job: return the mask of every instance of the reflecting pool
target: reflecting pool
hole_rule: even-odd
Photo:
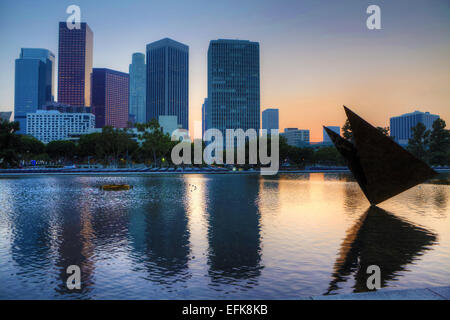
[[[66,299],[70,298],[121,299],[295,299],[304,296],[366,291],[367,267],[374,264],[380,266],[382,286],[395,289],[450,285],[450,184],[421,184],[371,209],[360,189],[348,174],[283,174],[273,177],[234,174],[204,175],[198,174],[167,176],[37,176],[0,178],[0,299]],[[78,265],[81,269],[81,290],[69,290],[66,286],[68,265]],[[110,183],[126,183],[134,186],[130,191],[101,191],[98,186]]]

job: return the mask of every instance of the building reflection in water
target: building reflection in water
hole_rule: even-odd
[[[434,207],[436,212],[442,216],[440,217],[446,217],[448,204],[448,199],[449,193],[441,186],[450,184],[450,173],[442,173],[437,176],[437,178],[432,180],[428,181],[428,185],[432,187],[432,194]],[[418,197],[421,198],[421,195]]]
[[[239,177],[235,176],[225,176],[221,179],[212,179],[207,182],[206,191],[207,189],[208,235],[209,248],[208,253],[209,275],[213,284],[218,283],[239,284],[244,287],[255,285],[262,268],[261,262],[260,215],[257,204],[259,189],[258,176]]]
[[[13,181],[8,184],[3,183],[0,195],[1,203],[9,203],[10,207],[1,209],[5,209],[4,214],[10,219],[5,225],[10,226],[10,247],[11,257],[15,264],[16,268],[15,273],[21,277],[24,283],[30,278],[39,281],[45,279],[52,266],[48,261],[52,255],[52,227],[54,218],[49,211],[49,205],[40,203],[36,200],[40,198],[40,191],[33,189],[24,192],[15,186],[16,181]],[[21,288],[14,293],[17,294],[17,298],[27,297],[27,292],[20,292]],[[33,202],[40,205],[35,205],[31,211],[28,207],[28,202]],[[24,184],[30,182],[25,180]],[[0,286],[5,285],[4,281]],[[6,236],[9,232],[5,232]]]
[[[274,180],[270,178],[267,179],[265,176],[261,176],[259,182],[259,193],[257,199],[257,204],[261,217],[261,225],[263,224],[262,220],[266,219],[273,222],[274,216],[278,215],[280,211],[280,183],[278,180]]]
[[[129,233],[132,250],[132,258],[138,265],[133,268],[139,268],[143,265],[147,272],[147,280],[169,286],[179,281],[186,281],[190,276],[188,265],[190,249],[187,209],[186,201],[179,201],[180,197],[185,198],[188,191],[182,179],[171,178],[173,179],[154,179],[145,181],[145,189],[152,193],[151,197],[153,201],[147,201],[144,206],[138,209],[134,208],[129,220]]]
[[[75,183],[83,185],[80,193],[71,194],[64,179],[59,179],[55,181],[59,184],[56,189],[60,194],[56,194],[53,201],[52,206],[58,214],[58,244],[55,249],[55,262],[59,275],[59,280],[56,285],[55,290],[60,294],[68,295],[73,294],[78,298],[86,297],[92,289],[93,285],[93,277],[95,266],[94,256],[95,238],[95,233],[93,223],[92,208],[90,208],[88,200],[90,192],[88,183],[81,178],[77,178]],[[76,265],[80,267],[81,275],[81,288],[69,290],[66,283],[68,277],[67,268],[71,265]]]
[[[57,295],[74,293],[79,299],[92,288],[92,278],[94,263],[91,258],[94,246],[92,242],[93,234],[91,223],[91,216],[88,210],[79,206],[74,206],[74,202],[80,204],[84,195],[80,195],[80,199],[73,199],[74,195],[69,192],[71,185],[66,179],[47,178],[41,186],[46,192],[33,188],[23,188],[23,194],[14,194],[12,201],[15,213],[11,224],[13,229],[12,236],[11,254],[24,278],[30,278],[37,282],[41,281],[43,286],[42,293],[45,297],[53,296],[51,292],[45,292],[52,288]],[[69,265],[78,265],[81,270],[81,282],[84,286],[79,290],[68,290],[66,283],[68,275],[66,271]],[[28,296],[28,292],[20,293],[21,298]],[[23,185],[33,180],[24,180]]]
[[[437,209],[441,210],[445,213],[447,208],[448,194],[444,189],[440,188],[436,188],[434,191],[433,196],[434,204],[436,208]]]
[[[348,175],[347,174],[337,173],[329,173],[325,172],[324,174],[323,172],[324,181],[349,181]]]
[[[334,266],[334,270],[327,294],[333,293],[339,289],[339,283],[346,282],[352,275],[354,279],[353,292],[369,291],[366,285],[367,278],[371,275],[366,273],[369,265],[379,265],[381,272],[381,286],[385,287],[389,281],[394,280],[400,276],[400,272],[407,270],[407,266],[415,261],[427,250],[436,243],[437,237],[434,233],[421,227],[416,226],[378,207],[371,206],[364,214],[355,225],[347,231],[347,236],[341,244],[341,248]]]

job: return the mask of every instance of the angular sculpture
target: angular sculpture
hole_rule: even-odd
[[[429,179],[437,173],[425,163],[414,156],[391,139],[346,107],[344,106],[345,111],[353,133],[353,142],[346,140],[339,135],[324,126],[327,133],[342,156],[346,159],[348,166],[371,205],[376,205],[396,195]]]

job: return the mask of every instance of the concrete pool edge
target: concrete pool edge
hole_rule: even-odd
[[[435,287],[411,289],[394,290],[388,289],[383,289],[375,291],[358,293],[342,294],[332,295],[312,296],[299,298],[302,300],[450,300],[450,286],[441,286],[439,287]]]
[[[145,171],[123,170],[99,170],[97,171],[93,170],[89,171],[77,170],[69,171],[28,172],[0,172],[0,177],[40,176],[58,175],[81,176],[167,176],[190,175],[258,175],[262,174],[258,170],[252,171],[177,171],[159,171],[153,172],[149,171],[143,172]],[[350,170],[279,170],[275,176],[279,174],[305,174],[310,173],[349,174]],[[437,169],[437,173],[450,173],[450,169]]]

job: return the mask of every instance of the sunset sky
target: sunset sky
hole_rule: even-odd
[[[280,108],[280,128],[293,127],[311,130],[311,141],[322,141],[322,125],[342,125],[345,119],[342,104],[346,105],[375,125],[389,126],[389,117],[416,110],[439,114],[450,125],[450,1],[446,0],[351,0],[330,1],[312,0],[275,1],[271,0],[193,0],[189,1],[159,0],[126,1],[118,0],[73,1],[55,0],[0,0],[0,111],[14,110],[14,62],[23,47],[49,48],[57,57],[58,37],[58,22],[67,20],[66,7],[74,3],[80,6],[82,21],[88,23],[94,34],[94,67],[104,67],[126,72],[133,52],[145,52],[146,44],[167,36],[190,46],[190,127],[194,129],[194,121],[201,121],[201,106],[207,94],[207,49],[210,40],[219,38],[242,39],[260,42],[261,66],[261,110],[271,107]],[[368,30],[366,26],[366,8],[372,4],[380,5],[382,30]]]

